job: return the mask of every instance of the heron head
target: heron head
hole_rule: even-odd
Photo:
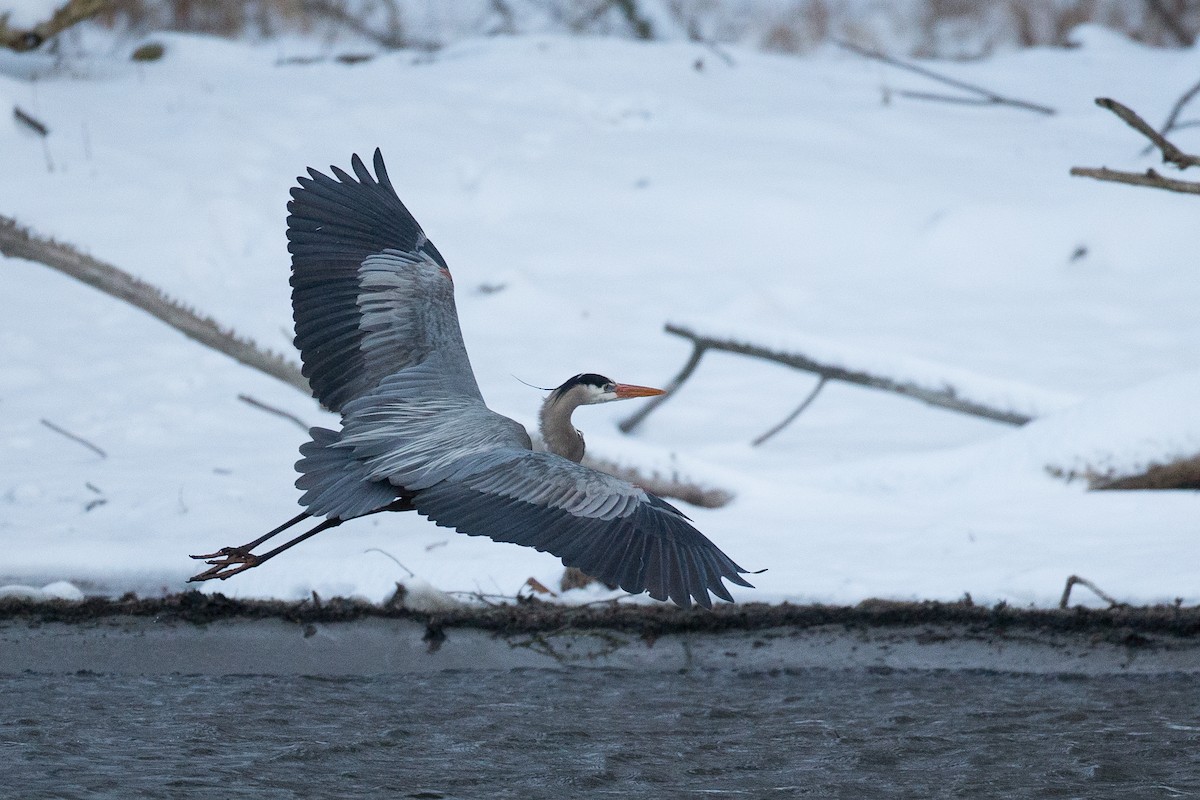
[[[578,399],[578,404],[596,404],[617,400],[652,396],[664,394],[664,390],[642,386],[618,383],[604,376],[593,373],[584,373],[571,377],[552,392],[552,399],[558,399],[572,393]]]

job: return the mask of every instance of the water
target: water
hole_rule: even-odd
[[[377,677],[147,676],[21,674],[0,676],[0,795],[23,797],[239,797],[576,798],[583,797],[1076,798],[1142,798],[1200,796],[1200,679],[1191,675],[1064,677],[949,671],[808,670],[772,673],[530,670],[448,671]]]

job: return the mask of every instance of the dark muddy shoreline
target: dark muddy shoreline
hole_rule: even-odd
[[[421,622],[433,629],[472,629],[507,635],[574,629],[581,632],[607,630],[651,638],[669,634],[715,634],[785,628],[798,630],[839,625],[847,630],[955,626],[977,633],[1039,633],[1080,634],[1131,647],[1149,644],[1152,638],[1200,639],[1200,608],[1172,605],[1137,607],[1046,609],[1020,608],[1003,604],[988,607],[968,603],[867,601],[855,606],[801,605],[752,603],[721,605],[710,611],[696,608],[686,610],[667,605],[638,605],[614,603],[569,606],[526,600],[507,605],[471,606],[433,612],[406,608],[402,600],[383,605],[342,598],[289,601],[232,599],[223,595],[188,592],[156,598],[90,598],[80,601],[0,598],[0,622],[55,623],[85,623],[107,618],[150,618],[162,622],[202,624],[235,620],[276,620],[301,624],[344,623],[371,619]]]
[[[1098,609],[1036,609],[956,603],[867,601],[857,606],[730,604],[708,611],[667,606],[607,603],[573,607],[530,601],[501,606],[464,606],[435,612],[335,598],[294,602],[238,600],[192,592],[158,598],[95,598],[78,601],[0,600],[0,673],[89,671],[123,673],[354,675],[469,669],[593,667],[650,670],[944,669],[1047,674],[1200,674],[1200,609],[1174,606]]]

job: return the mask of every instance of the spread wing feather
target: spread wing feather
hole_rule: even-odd
[[[444,527],[451,527],[462,533],[525,546],[556,555],[566,564],[634,594],[646,591],[656,600],[669,599],[686,608],[693,601],[710,608],[710,593],[726,600],[733,600],[722,580],[749,587],[741,568],[691,525],[685,516],[668,503],[618,479],[606,476],[617,494],[635,498],[621,515],[589,516],[577,511],[583,499],[579,493],[573,493],[574,502],[544,505],[526,499],[519,481],[504,478],[505,473],[520,472],[531,465],[551,468],[542,474],[545,480],[564,486],[594,483],[600,474],[555,455],[528,452],[521,458],[460,480],[446,480],[416,494],[413,502],[418,512]]]
[[[339,412],[346,403],[378,386],[383,377],[422,361],[431,352],[440,351],[447,355],[444,365],[455,372],[462,390],[478,392],[458,325],[451,280],[444,259],[397,196],[388,176],[379,150],[374,153],[374,177],[357,155],[352,158],[353,176],[335,166],[332,177],[311,169],[291,191],[288,221],[289,250],[292,255],[292,301],[298,347],[313,393],[326,407]]]

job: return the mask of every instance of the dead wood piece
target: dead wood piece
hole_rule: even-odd
[[[799,353],[784,352],[731,339],[719,339],[699,334],[683,326],[667,323],[664,328],[666,332],[688,339],[693,343],[693,352],[683,369],[668,385],[664,394],[654,398],[639,411],[622,422],[618,428],[627,433],[638,426],[648,414],[678,390],[683,382],[692,374],[704,352],[714,350],[765,359],[821,376],[823,381],[835,380],[896,393],[942,408],[1013,425],[1025,425],[1033,417],[1008,409],[997,408],[962,397],[954,386],[944,385],[935,388],[833,364],[826,364]],[[789,423],[813,401],[811,395],[780,427]],[[760,442],[778,431],[773,429],[755,441]]]
[[[116,267],[86,255],[68,245],[34,235],[10,218],[0,215],[0,254],[12,258],[23,258],[53,268],[153,315],[190,338],[308,393],[310,388],[299,367],[279,354],[260,348],[254,341],[238,336],[209,317],[204,317],[169,297],[156,287]]]
[[[1077,584],[1081,585],[1089,589],[1106,602],[1110,604],[1110,608],[1115,608],[1125,605],[1103,591],[1091,581],[1076,575],[1071,575],[1067,579],[1063,594],[1060,600],[1059,609],[1067,609],[1072,589]]]
[[[1090,490],[1200,490],[1200,454],[1189,457],[1181,458],[1165,463],[1156,463],[1135,474],[1117,476],[1112,474],[1085,473]]]
[[[901,60],[873,50],[867,49],[843,40],[833,40],[838,46],[861,56],[878,61],[979,96],[984,99],[985,104],[1010,106],[1046,115],[1052,115],[1056,113],[1055,109],[1039,104],[1004,96],[985,88],[946,76],[924,67]],[[921,97],[916,92],[909,96],[948,101],[947,96],[933,95]]]

